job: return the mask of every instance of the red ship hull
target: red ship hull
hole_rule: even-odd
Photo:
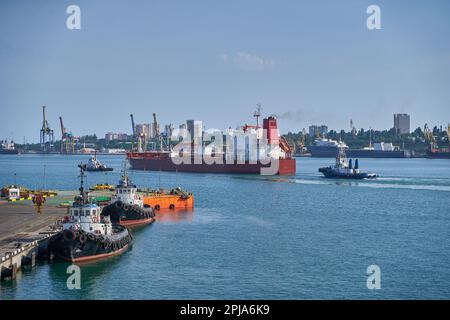
[[[138,170],[161,171],[195,172],[198,173],[222,173],[245,174],[261,174],[261,169],[269,167],[270,166],[259,163],[248,163],[242,164],[238,163],[226,164],[207,164],[203,162],[199,164],[175,164],[170,157],[168,153],[150,152],[131,152],[126,154],[132,168]],[[295,159],[289,158],[284,159],[279,159],[279,167],[276,174],[281,175],[295,175],[296,171],[296,163]]]

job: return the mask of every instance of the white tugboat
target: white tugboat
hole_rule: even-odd
[[[327,178],[355,179],[372,179],[378,176],[374,173],[361,172],[359,169],[358,159],[355,160],[355,166],[353,167],[352,163],[352,159],[348,160],[345,153],[344,149],[340,147],[336,160],[335,165],[333,166],[319,168],[319,172],[323,173],[323,175]]]
[[[127,228],[123,226],[112,224],[108,216],[101,216],[101,209],[95,204],[89,202],[89,194],[84,190],[83,185],[84,172],[86,169],[86,165],[79,165],[81,184],[79,189],[80,193],[76,198],[69,210],[70,215],[66,217],[63,223],[63,230],[53,238],[49,243],[49,249],[56,257],[73,262],[82,262],[104,258],[121,253],[127,249],[132,241],[132,237]]]
[[[107,167],[104,164],[97,160],[96,155],[95,153],[94,156],[90,157],[90,158],[86,166],[86,170],[89,171],[113,171],[113,168]]]
[[[118,223],[125,226],[134,226],[146,224],[154,222],[154,213],[152,208],[144,208],[144,206],[142,197],[138,195],[137,188],[131,181],[128,176],[126,170],[126,164],[124,164],[123,174],[119,183],[116,187],[110,204],[103,208],[102,215],[109,216],[113,223]]]

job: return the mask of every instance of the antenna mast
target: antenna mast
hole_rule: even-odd
[[[261,105],[259,102],[257,105],[257,108],[255,112],[254,111],[254,116],[256,119],[256,127],[259,128],[259,118],[261,115]]]

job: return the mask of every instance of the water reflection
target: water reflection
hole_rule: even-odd
[[[192,209],[176,209],[172,210],[168,209],[162,209],[155,212],[155,220],[158,222],[167,223],[165,222],[172,223],[177,223],[185,221],[188,222],[192,222],[193,218],[193,214],[194,210]]]

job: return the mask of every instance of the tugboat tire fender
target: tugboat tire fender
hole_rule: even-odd
[[[116,201],[114,204],[117,209],[121,209],[123,206],[123,202],[119,200],[120,201]]]
[[[128,204],[124,204],[123,206],[123,210],[126,211],[130,210],[130,206]]]
[[[86,243],[87,239],[87,238],[86,234],[82,233],[84,234],[80,234],[79,237],[79,242],[83,244],[84,243]]]
[[[76,237],[75,232],[74,232],[71,230],[64,230],[63,234],[63,238],[68,241],[72,241],[75,240]]]

